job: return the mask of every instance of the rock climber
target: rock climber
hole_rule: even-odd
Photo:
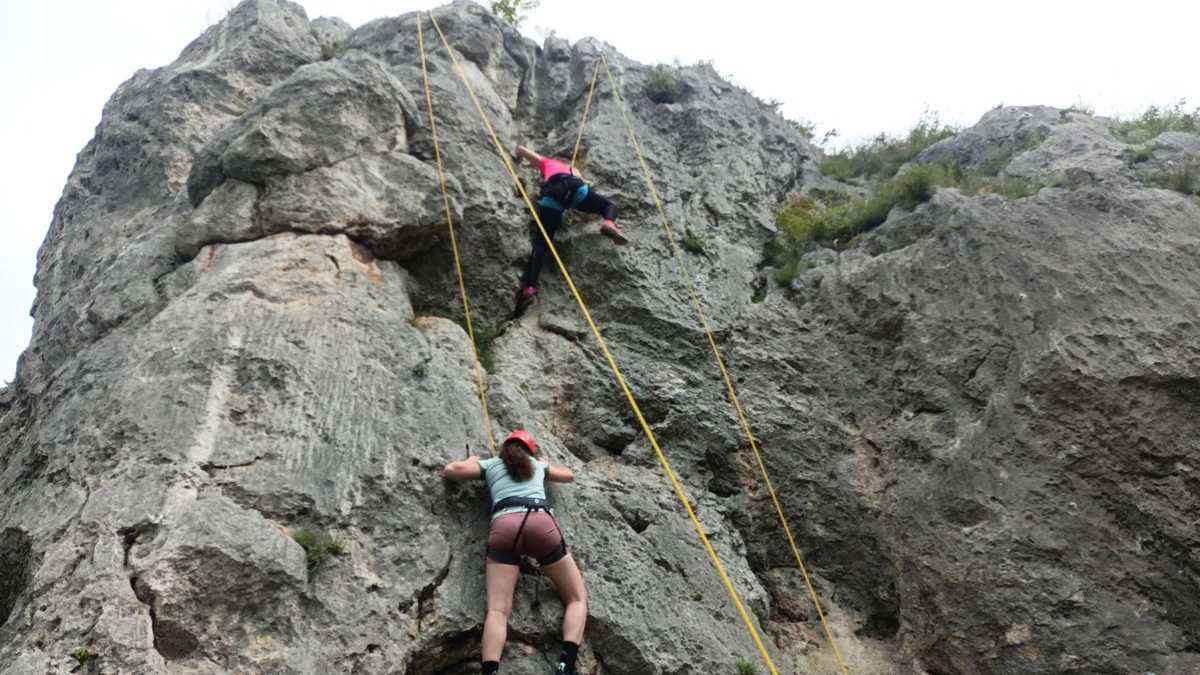
[[[629,240],[615,223],[617,208],[612,202],[595,191],[583,180],[578,171],[565,162],[556,159],[544,157],[522,145],[516,147],[517,158],[526,160],[541,171],[543,183],[537,206],[538,216],[552,241],[562,221],[565,211],[571,209],[598,215],[604,218],[599,231],[621,246]],[[550,254],[549,248],[535,224],[531,222],[531,240],[532,250],[526,270],[522,277],[515,301],[515,314],[520,314],[533,302],[537,294],[537,282],[542,268]]]
[[[582,577],[548,504],[544,486],[545,481],[563,483],[574,482],[574,475],[569,469],[537,460],[538,448],[533,436],[524,430],[515,430],[505,439],[498,456],[485,459],[476,457],[448,463],[442,472],[446,478],[457,481],[486,480],[492,502],[492,513],[485,564],[487,609],[481,647],[482,674],[496,675],[506,639],[508,618],[511,611],[513,594],[524,557],[534,558],[554,585],[564,605],[562,632],[563,642],[555,674],[576,675],[575,663],[587,616],[586,593]]]

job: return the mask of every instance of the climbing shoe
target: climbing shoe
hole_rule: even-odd
[[[601,233],[613,240],[617,245],[623,245],[627,243],[628,239],[621,229],[612,221],[605,220],[600,229]]]
[[[515,306],[514,311],[514,316],[518,316],[524,313],[528,308],[536,300],[537,290],[535,286],[528,286],[518,289],[514,301]]]
[[[554,674],[559,675],[576,675],[575,663],[579,648],[579,644],[569,641],[563,641],[562,648]]]

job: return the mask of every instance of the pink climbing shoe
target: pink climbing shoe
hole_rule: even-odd
[[[600,232],[614,241],[617,245],[623,245],[627,243],[628,239],[621,229],[611,220],[605,220],[601,226]]]
[[[535,286],[528,286],[518,289],[515,298],[515,303],[514,316],[520,316],[536,300],[537,290]]]

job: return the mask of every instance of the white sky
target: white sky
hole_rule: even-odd
[[[527,33],[540,40],[549,31],[573,41],[590,34],[612,44],[628,56],[646,63],[713,60],[717,69],[765,99],[780,99],[785,115],[817,122],[820,132],[836,127],[844,140],[906,130],[928,107],[952,123],[970,124],[995,104],[1091,105],[1101,114],[1130,114],[1152,103],[1169,103],[1181,98],[1200,104],[1200,77],[1196,76],[1195,27],[1200,24],[1200,4],[1172,1],[1119,2],[1060,0],[921,0],[874,2],[848,0],[814,3],[756,0],[705,3],[692,0],[609,0],[587,3],[570,0],[543,0],[524,25]],[[105,101],[137,68],[163,66],[236,3],[224,0],[0,0],[0,248],[0,381],[11,380],[17,357],[29,341],[35,257],[76,155],[93,134]],[[337,15],[357,26],[371,19],[434,6],[439,2],[403,0],[300,0],[311,16]]]

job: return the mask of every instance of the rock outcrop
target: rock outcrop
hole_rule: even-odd
[[[487,449],[467,338],[456,320],[458,301],[421,78],[415,14],[351,27],[280,0],[246,0],[163,69],[139,72],[115,93],[68,183],[39,258],[34,338],[0,404],[0,673],[477,673],[487,506],[478,486],[445,484],[437,472],[447,460]],[[593,40],[536,45],[474,3],[461,1],[435,11],[504,143],[569,154],[595,61],[603,50],[615,70],[672,223],[695,238],[688,261],[852,673],[1192,673],[1200,669],[1200,285],[1200,201],[1146,184],[1151,172],[1200,158],[1200,137],[1172,132],[1135,148],[1121,143],[1101,118],[1047,108],[998,108],[973,127],[928,149],[922,159],[1044,181],[1065,176],[1030,198],[969,197],[947,188],[911,212],[898,210],[848,251],[814,250],[789,288],[770,286],[762,269],[776,201],[828,182],[815,167],[822,155],[794,125],[705,66],[678,69],[675,102],[657,103],[644,93],[650,71]],[[502,325],[528,244],[527,215],[444,51],[425,23],[432,90],[470,297],[489,343],[488,401],[497,428],[525,427],[581,480],[551,495],[589,586],[590,610],[582,673],[726,673],[755,652],[557,274],[545,272],[539,304],[518,322]],[[586,220],[563,228],[559,246],[783,673],[834,673],[833,661],[694,317],[608,84],[601,81],[584,138],[584,173],[618,204],[631,245],[615,248]],[[547,673],[561,609],[549,585],[527,578],[518,588],[505,672]],[[301,547],[295,536],[311,532],[337,545]]]

